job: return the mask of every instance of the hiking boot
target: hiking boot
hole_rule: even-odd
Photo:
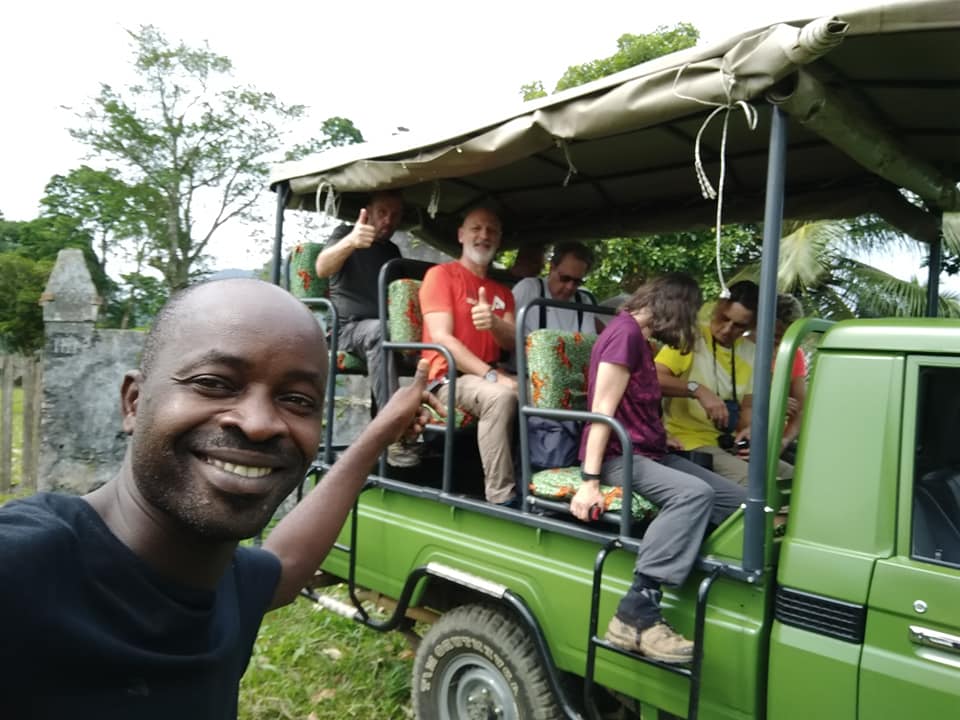
[[[643,629],[639,629],[622,621],[615,615],[609,623],[605,638],[608,642],[622,649],[641,654],[659,662],[671,664],[683,664],[692,662],[694,643],[686,639],[661,619],[653,625]]]
[[[398,441],[388,446],[387,451],[387,463],[391,466],[401,468],[406,468],[413,467],[419,464],[421,460],[420,453],[420,446],[416,443],[409,443],[402,441]]]

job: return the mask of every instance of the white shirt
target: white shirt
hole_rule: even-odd
[[[578,314],[576,310],[563,308],[546,307],[546,328],[559,330],[578,331],[590,334],[597,333],[594,313],[583,312],[582,321],[578,327]],[[516,310],[518,315],[521,308],[535,298],[542,297],[552,299],[547,280],[543,278],[524,278],[515,285],[512,290],[516,304]],[[535,330],[540,328],[540,313],[541,307],[537,306],[530,309],[527,313],[523,332],[524,336]],[[576,301],[578,296],[574,295],[571,301]],[[541,279],[543,290],[541,293]]]

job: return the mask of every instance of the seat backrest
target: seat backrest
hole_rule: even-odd
[[[586,410],[587,381],[591,351],[596,335],[549,329],[540,329],[532,332],[526,337],[525,347],[529,378],[529,400],[533,407],[578,410]]]
[[[298,245],[293,248],[288,259],[288,290],[297,298],[304,298],[327,297],[329,289],[329,278],[319,278],[316,274],[316,258],[325,246],[320,243],[307,242]]]
[[[423,331],[423,318],[420,306],[419,291],[422,281],[410,278],[400,278],[389,283],[387,290],[387,326],[390,340],[394,342],[421,342]],[[417,350],[403,351],[407,354],[417,354]]]
[[[382,265],[378,279],[378,298],[382,337],[393,342],[422,342],[423,320],[419,302],[419,289],[422,279],[433,263],[405,258],[395,258]]]
[[[914,552],[922,557],[934,558],[953,563],[960,563],[960,473],[955,469],[944,469],[929,473],[920,479],[915,490],[914,519]]]

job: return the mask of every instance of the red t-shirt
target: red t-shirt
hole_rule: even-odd
[[[500,359],[501,348],[497,343],[492,332],[477,330],[473,324],[471,312],[477,301],[480,287],[485,288],[486,297],[496,316],[502,318],[505,314],[514,312],[514,298],[509,288],[489,278],[478,277],[458,262],[454,261],[430,268],[425,275],[419,291],[420,304],[423,315],[433,312],[446,312],[453,316],[453,335],[478,357],[488,363],[494,363]],[[430,362],[429,379],[433,380],[447,374],[447,362],[441,353],[425,349],[422,356]],[[425,322],[423,333],[423,342],[434,342]]]
[[[805,356],[802,350],[799,347],[796,351],[791,373],[791,379],[795,379],[805,377],[807,373],[807,364]]]

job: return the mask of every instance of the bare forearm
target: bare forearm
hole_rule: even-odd
[[[316,487],[277,525],[264,542],[264,548],[274,553],[282,561],[282,574],[271,607],[276,608],[291,602],[312,577],[329,552],[371,468],[382,451],[394,438],[395,429],[375,418],[358,439],[354,441]]]
[[[603,456],[607,446],[611,432],[610,426],[602,423],[595,422],[591,425],[587,440],[582,468],[583,472],[594,474],[599,474],[602,466]]]
[[[495,316],[491,330],[498,345],[505,350],[514,350],[516,343],[516,330],[514,321],[501,318]]]
[[[687,380],[682,377],[673,375],[669,370],[661,371],[660,366],[657,367],[657,377],[661,390],[662,395],[670,397],[690,397]]]
[[[326,248],[317,256],[316,265],[316,272],[317,276],[322,278],[331,276],[340,270],[346,261],[355,250],[348,235],[332,246]]]

